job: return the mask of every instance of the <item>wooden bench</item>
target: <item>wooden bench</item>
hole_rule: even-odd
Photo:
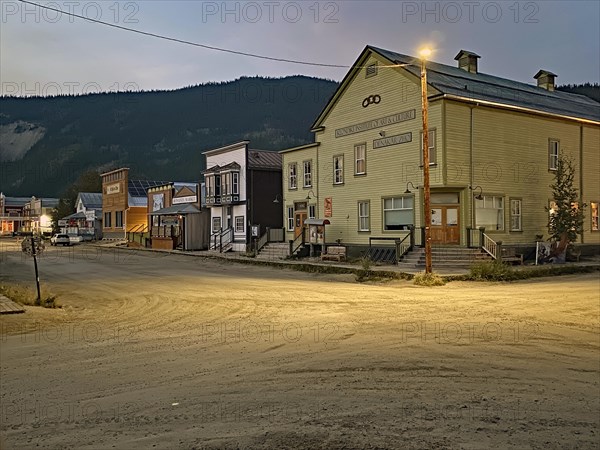
[[[523,254],[516,253],[516,249],[514,248],[502,248],[502,262],[517,262],[521,265],[525,264],[524,263],[523,258]]]
[[[330,246],[326,248],[327,253],[321,255],[321,260],[325,261],[326,260],[334,260],[340,262],[346,259],[346,247],[342,246]]]

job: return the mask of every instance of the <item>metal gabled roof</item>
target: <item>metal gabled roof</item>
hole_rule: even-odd
[[[272,151],[258,150],[248,149],[248,168],[253,169],[276,169],[281,170],[282,158],[278,152]]]
[[[600,103],[582,95],[559,91],[549,91],[541,87],[482,73],[471,73],[456,67],[430,61],[426,63],[428,84],[443,93],[469,100],[478,100],[490,102],[499,105],[503,105],[563,116],[575,119],[584,119],[600,122]],[[406,65],[402,67],[419,78],[420,74],[420,59],[387,50],[369,46],[371,50],[398,64]]]
[[[78,199],[77,201],[81,200],[83,204],[86,209],[95,209],[102,208],[102,193],[98,193],[80,192],[78,195]]]

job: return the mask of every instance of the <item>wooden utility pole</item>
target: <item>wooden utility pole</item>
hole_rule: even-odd
[[[41,302],[40,284],[39,277],[37,261],[36,243],[34,238],[32,235],[31,240],[31,250],[34,263],[36,281],[37,291],[37,301],[39,305]]]
[[[428,109],[427,86],[427,78],[425,62],[425,56],[421,57],[421,85],[422,107],[423,144],[423,165],[424,187],[424,204],[425,226],[425,273],[432,273],[431,235],[431,216],[430,193],[429,141],[428,134]]]

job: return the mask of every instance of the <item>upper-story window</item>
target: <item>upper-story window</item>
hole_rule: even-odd
[[[343,163],[344,158],[343,155],[338,155],[333,157],[333,174],[334,184],[343,184],[344,182]]]
[[[219,175],[214,175],[214,188],[215,196],[220,196],[221,194],[221,176]]]
[[[210,197],[214,196],[214,176],[212,175],[205,175],[205,181],[206,197]]]
[[[560,141],[553,139],[549,139],[548,160],[548,166],[549,170],[557,170],[558,166],[560,146]]]
[[[304,182],[303,186],[306,187],[312,187],[312,163],[309,159],[309,161],[304,161],[303,165],[304,171]]]
[[[366,174],[366,144],[362,143],[364,144],[359,144],[354,146],[355,156],[355,175],[361,175]]]
[[[239,172],[233,172],[232,175],[232,194],[237,195],[239,194]]]
[[[231,173],[229,172],[221,175],[222,183],[222,187],[223,195],[227,195],[231,194]]]
[[[289,182],[289,189],[297,189],[297,164],[295,163],[290,163],[288,168]]]
[[[428,132],[428,138],[429,160],[429,164],[434,166],[437,162],[436,139],[436,130],[431,128]],[[423,161],[424,137],[423,133],[421,131],[421,165],[423,165]]]

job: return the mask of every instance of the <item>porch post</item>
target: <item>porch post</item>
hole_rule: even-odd
[[[466,227],[467,233],[466,240],[467,244],[467,248],[471,248],[472,240],[471,231],[472,233],[472,228],[469,226]]]
[[[484,237],[485,227],[479,227],[479,247],[483,247],[484,243]]]

